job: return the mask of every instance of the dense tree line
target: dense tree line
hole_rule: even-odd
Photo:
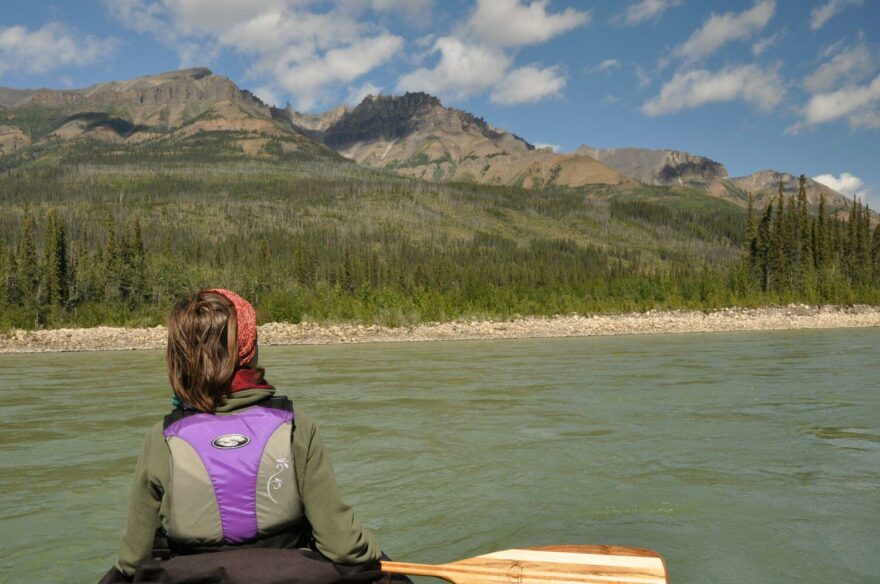
[[[872,229],[870,209],[854,197],[848,209],[843,212],[829,213],[825,196],[821,194],[815,215],[810,213],[805,186],[806,178],[801,174],[798,195],[786,198],[781,181],[777,196],[768,203],[758,218],[750,194],[746,235],[747,248],[745,256],[750,279],[759,284],[762,292],[792,295],[821,300],[835,296],[835,290],[841,288],[852,289],[875,288],[880,286],[880,224]]]
[[[818,214],[809,212],[805,197],[779,197],[758,215],[700,195],[647,187],[621,194],[604,187],[533,192],[513,188],[466,185],[435,185],[337,167],[287,173],[250,164],[222,168],[193,166],[170,168],[82,166],[64,170],[49,166],[0,174],[0,328],[111,324],[148,325],[162,323],[174,299],[204,285],[235,288],[254,301],[264,320],[350,320],[400,325],[424,320],[666,308],[704,308],[796,301],[839,303],[880,301],[880,235],[871,230],[871,213],[856,200],[849,209],[832,213],[821,202]],[[745,260],[737,262],[741,246]]]

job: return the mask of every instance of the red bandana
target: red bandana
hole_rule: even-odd
[[[241,368],[236,370],[231,381],[230,391],[233,393],[249,389],[275,389],[263,377],[264,371],[260,369]]]
[[[254,307],[246,300],[234,292],[223,289],[211,289],[205,291],[225,296],[234,306],[236,311],[237,329],[237,338],[239,350],[239,366],[247,365],[255,356],[257,348],[257,336],[256,315]]]

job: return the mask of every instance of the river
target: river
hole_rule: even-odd
[[[318,421],[345,496],[395,560],[438,563],[511,547],[570,543],[617,544],[654,548],[665,555],[673,583],[877,582],[880,572],[880,329],[839,330],[357,345],[271,347],[260,350],[268,379]],[[134,352],[0,355],[0,473],[0,577],[5,582],[94,582],[111,565],[123,521],[131,474],[145,431],[170,408],[162,354],[155,351]]]

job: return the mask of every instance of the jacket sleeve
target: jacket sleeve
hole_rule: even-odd
[[[312,527],[312,534],[319,552],[332,561],[343,564],[360,564],[380,560],[381,550],[370,532],[363,528],[355,517],[351,507],[342,500],[329,457],[323,446],[317,426],[304,416],[297,414],[293,441],[295,466],[306,516]]]
[[[168,460],[167,448],[162,432],[162,422],[152,426],[145,439],[142,451],[136,465],[129,503],[125,528],[120,541],[116,568],[127,576],[131,576],[135,572],[136,564],[150,558],[156,530],[160,527],[159,511],[163,493],[159,476],[163,468],[167,470]]]

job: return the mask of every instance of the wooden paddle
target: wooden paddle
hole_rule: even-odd
[[[439,565],[430,565],[385,561],[381,562],[381,570],[387,573],[437,577],[456,584],[661,584],[669,583],[664,559],[656,552],[645,549],[619,546],[567,545],[505,550]]]

